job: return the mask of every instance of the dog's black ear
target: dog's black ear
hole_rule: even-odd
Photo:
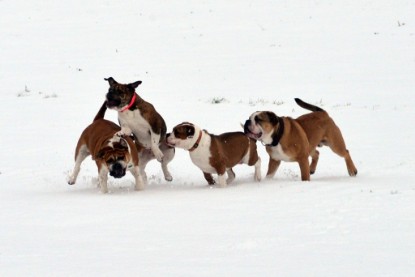
[[[270,112],[269,111],[267,112],[266,113],[270,121],[273,125],[276,125],[278,122],[278,117],[274,114],[276,113]]]
[[[111,77],[108,77],[110,78],[104,78],[105,81],[108,81],[110,86],[112,86],[118,83],[113,79],[115,78]]]
[[[136,82],[128,84],[128,86],[134,89],[138,87],[142,82],[143,81],[136,81]]]

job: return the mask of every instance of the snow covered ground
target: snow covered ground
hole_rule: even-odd
[[[414,143],[415,3],[403,0],[389,1],[114,1],[83,0],[63,1],[44,0],[40,1],[2,0],[0,4],[0,71],[2,106],[0,148],[0,276],[415,276],[415,158]],[[188,153],[178,148],[170,166],[174,181],[165,182],[159,164],[154,161],[148,165],[149,184],[144,191],[134,192],[132,176],[109,182],[110,193],[104,196],[96,187],[96,166],[90,159],[84,163],[76,186],[67,186],[66,179],[73,166],[74,149],[80,133],[92,120],[104,99],[109,84],[102,79],[110,76],[123,83],[143,80],[137,92],[156,107],[166,120],[169,129],[183,121],[190,121],[216,134],[237,130],[251,113],[258,110],[271,110],[280,115],[296,117],[306,112],[295,104],[294,97],[319,105],[328,111],[340,127],[359,173],[355,179],[348,176],[344,162],[327,148],[322,149],[318,169],[311,182],[301,183],[297,164],[283,163],[274,179],[257,183],[253,181],[253,168],[241,166],[235,168],[236,181],[227,188],[208,187],[199,169],[191,163]],[[263,146],[258,144],[265,176],[268,159]],[[107,110],[107,118],[116,121],[116,112]]]

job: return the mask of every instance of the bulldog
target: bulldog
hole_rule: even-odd
[[[107,108],[105,102],[95,117],[93,121],[82,133],[78,141],[75,152],[75,166],[73,172],[69,177],[68,184],[72,185],[75,184],[82,163],[90,154],[95,161],[98,168],[99,179],[99,183],[102,193],[108,193],[108,188],[107,183],[108,173],[115,178],[120,178],[125,176],[127,168],[131,172],[135,179],[135,190],[142,190],[144,187],[142,178],[140,174],[137,148],[131,137],[120,137],[118,134],[121,128],[113,122],[104,119],[105,112]]]
[[[236,164],[247,164],[255,167],[254,180],[261,181],[261,160],[257,153],[256,141],[248,137],[243,132],[234,132],[224,133],[220,135],[213,135],[193,124],[188,122],[183,122],[173,128],[172,133],[167,134],[167,143],[172,146],[181,148],[189,151],[190,157],[193,163],[202,170],[205,178],[210,186],[216,183],[211,174],[218,174],[218,182],[220,187],[224,187],[235,179],[235,174],[232,169]],[[225,180],[225,171],[229,177]]]
[[[146,164],[153,159],[157,159],[161,164],[164,176],[167,181],[172,181],[172,176],[169,171],[167,165],[173,158],[175,153],[174,148],[167,145],[165,140],[167,127],[164,120],[156,110],[153,105],[142,99],[134,90],[143,82],[139,81],[128,84],[119,84],[111,77],[105,80],[109,82],[110,87],[106,97],[107,108],[118,111],[118,119],[122,128],[117,135],[126,136],[134,135],[137,143],[137,147],[143,149],[140,153],[139,163],[140,173],[146,183],[147,177],[145,171]]]
[[[266,150],[270,157],[268,167],[266,178],[272,178],[275,174],[280,164],[281,160],[288,162],[297,162],[300,168],[302,181],[310,181],[310,174],[314,174],[316,169],[319,157],[319,153],[315,147],[329,146],[333,152],[344,158],[346,163],[348,173],[351,177],[357,175],[357,170],[353,162],[349,152],[346,148],[344,140],[340,130],[326,111],[316,106],[307,103],[295,97],[296,103],[301,107],[313,112],[301,116],[295,119],[288,117],[279,117],[272,112],[268,111],[260,111],[253,113],[244,125],[244,132],[250,137],[254,139],[259,140],[266,146]],[[311,155],[311,165],[307,158]]]

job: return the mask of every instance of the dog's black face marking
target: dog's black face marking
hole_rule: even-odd
[[[125,176],[126,172],[126,168],[120,163],[119,162],[115,162],[115,163],[110,166],[109,165],[110,172],[109,172],[111,177],[112,175],[115,178],[120,178],[124,176]]]

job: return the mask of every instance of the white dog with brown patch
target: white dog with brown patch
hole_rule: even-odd
[[[245,164],[255,167],[254,180],[261,181],[261,160],[257,153],[256,141],[250,138],[241,132],[234,132],[224,133],[220,135],[213,135],[193,124],[188,122],[183,122],[173,128],[172,133],[167,134],[167,143],[172,146],[181,148],[189,151],[192,162],[202,170],[205,178],[210,186],[216,183],[211,174],[218,174],[218,182],[220,187],[224,187],[235,179],[235,174],[232,169],[236,164]],[[229,177],[225,178],[225,171]]]

